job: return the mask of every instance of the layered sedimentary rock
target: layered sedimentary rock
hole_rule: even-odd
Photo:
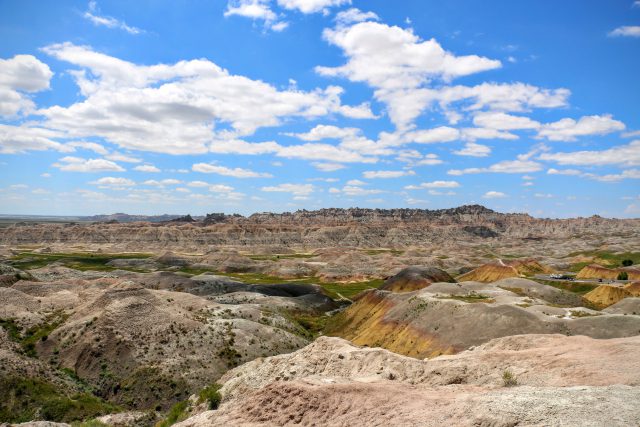
[[[593,279],[616,280],[620,274],[624,272],[627,274],[628,280],[640,280],[640,269],[627,267],[619,268],[607,268],[596,264],[592,264],[584,267],[577,275],[576,278],[581,279]]]
[[[509,239],[529,239],[532,243],[542,239],[562,239],[601,235],[639,236],[640,219],[608,219],[596,216],[563,220],[534,218],[525,214],[502,214],[477,205],[441,210],[404,209],[327,209],[278,214],[266,213],[248,216],[216,214],[197,222],[175,222],[153,223],[147,222],[75,224],[43,224],[21,223],[5,228],[0,238],[1,244],[47,244],[58,243],[113,244],[133,248],[187,248],[202,249],[212,245],[249,246],[282,245],[280,246],[314,248],[336,246],[380,247],[400,247],[417,246],[430,243],[457,241],[479,241]]]

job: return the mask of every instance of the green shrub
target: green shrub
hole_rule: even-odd
[[[509,387],[516,386],[518,383],[516,378],[512,372],[508,370],[505,370],[502,375],[502,378],[504,387]]]
[[[622,266],[628,267],[634,264],[633,260],[629,259],[626,259],[622,261]]]
[[[188,401],[184,400],[173,405],[167,414],[166,418],[162,421],[157,424],[156,427],[168,427],[187,418]]]
[[[222,397],[219,391],[223,387],[219,384],[215,383],[208,386],[201,390],[199,394],[199,398],[198,403],[207,402],[210,410],[217,410],[221,401]]]
[[[624,272],[620,272],[617,277],[617,280],[628,280],[628,273],[623,271]]]

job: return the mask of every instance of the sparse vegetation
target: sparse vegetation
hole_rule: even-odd
[[[24,378],[6,377],[0,379],[0,422],[18,423],[38,419],[59,422],[66,422],[79,421],[105,414],[118,411],[118,407],[112,404],[107,403],[97,397],[87,393],[80,393],[68,396],[61,391],[59,386],[34,378]]]
[[[27,270],[44,267],[54,262],[58,262],[68,267],[83,271],[84,270],[113,271],[116,267],[107,266],[107,263],[116,259],[146,259],[152,257],[152,254],[140,253],[115,253],[109,254],[84,252],[76,253],[43,253],[23,252],[13,257],[10,261],[11,265],[22,270]],[[139,271],[135,269],[127,268],[129,271]]]
[[[617,277],[617,280],[628,280],[628,273],[625,271],[621,272],[620,272]]]
[[[177,403],[172,406],[168,412],[164,420],[158,423],[155,427],[168,427],[187,418],[188,401],[185,400]]]
[[[505,387],[512,387],[518,385],[518,382],[514,374],[509,370],[505,370],[502,375],[503,385]]]
[[[22,333],[18,324],[12,319],[0,319],[0,326],[6,329],[11,340],[20,344],[24,354],[31,357],[37,357],[36,345],[38,341],[46,341],[50,333],[58,327],[67,319],[68,315],[61,311],[56,311],[48,316],[44,323],[31,327]]]
[[[215,383],[206,387],[200,391],[199,396],[198,403],[208,402],[208,408],[211,410],[219,409],[218,408],[221,401],[222,397],[219,391],[222,387],[220,384]]]
[[[471,293],[467,295],[456,295],[438,296],[438,298],[443,299],[450,299],[462,301],[469,303],[491,303],[495,302],[495,300],[485,295],[480,294],[476,293]]]
[[[568,255],[568,257],[574,257],[581,256],[594,258],[592,259],[594,260],[576,263],[571,266],[571,271],[577,272],[586,266],[594,263],[602,265],[609,268],[613,268],[626,265],[622,263],[631,261],[631,265],[640,263],[640,252],[633,252],[615,253],[607,251],[588,251],[586,252],[575,252]]]

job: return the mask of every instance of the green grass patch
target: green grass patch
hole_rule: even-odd
[[[373,256],[383,254],[390,254],[398,256],[399,255],[401,255],[405,252],[401,250],[387,249],[365,249],[364,252],[365,253]]]
[[[10,259],[10,264],[19,269],[26,270],[44,267],[55,262],[59,262],[68,267],[80,270],[87,270],[110,271],[118,269],[105,264],[116,259],[146,259],[152,257],[152,254],[140,253],[112,253],[108,254],[98,253],[48,253],[48,254],[28,252],[23,252]]]
[[[198,275],[208,273],[227,277],[251,284],[282,284],[286,283],[305,284],[316,284],[320,286],[324,289],[326,295],[334,299],[340,299],[340,295],[350,299],[364,290],[379,288],[383,283],[384,279],[373,279],[368,281],[349,283],[327,282],[329,283],[321,282],[315,277],[310,277],[294,279],[287,279],[256,273],[228,273],[205,269],[193,269],[184,267],[177,271],[193,275]]]
[[[156,427],[168,427],[187,418],[188,401],[185,400],[177,403],[172,406],[168,412],[164,420],[156,424]]]
[[[61,325],[69,316],[61,311],[56,311],[48,316],[43,324],[35,325],[23,332],[13,319],[0,319],[0,325],[8,331],[10,339],[20,344],[24,354],[30,357],[37,357],[36,344],[40,341],[46,341],[49,334]]]
[[[579,295],[583,295],[598,287],[600,285],[597,283],[585,283],[569,281],[550,281],[532,278],[534,280],[540,283],[560,289],[574,293]]]
[[[470,303],[491,303],[495,302],[495,300],[485,295],[474,293],[467,295],[459,295],[439,296],[436,298],[443,299],[451,299],[465,302]]]
[[[624,260],[629,260],[633,261],[633,265],[640,265],[640,252],[633,252],[615,253],[607,251],[587,251],[585,252],[575,252],[568,255],[568,257],[584,256],[589,257],[593,257],[595,261],[575,263],[571,267],[571,271],[577,272],[586,266],[593,263],[597,263],[609,268],[621,267]]]
[[[38,419],[59,422],[67,422],[80,421],[102,415],[119,411],[120,407],[107,403],[91,394],[81,393],[69,396],[62,393],[57,386],[38,379],[10,378],[0,378],[0,422],[19,423]]]
[[[215,410],[219,407],[222,397],[219,391],[222,387],[220,384],[215,383],[206,387],[199,392],[199,396],[198,403],[207,402],[209,410]]]

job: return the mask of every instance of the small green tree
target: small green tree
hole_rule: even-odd
[[[617,280],[628,280],[628,273],[623,271],[624,272],[620,272],[617,277]]]
[[[629,259],[626,259],[622,261],[622,266],[628,267],[634,264],[633,260]]]

